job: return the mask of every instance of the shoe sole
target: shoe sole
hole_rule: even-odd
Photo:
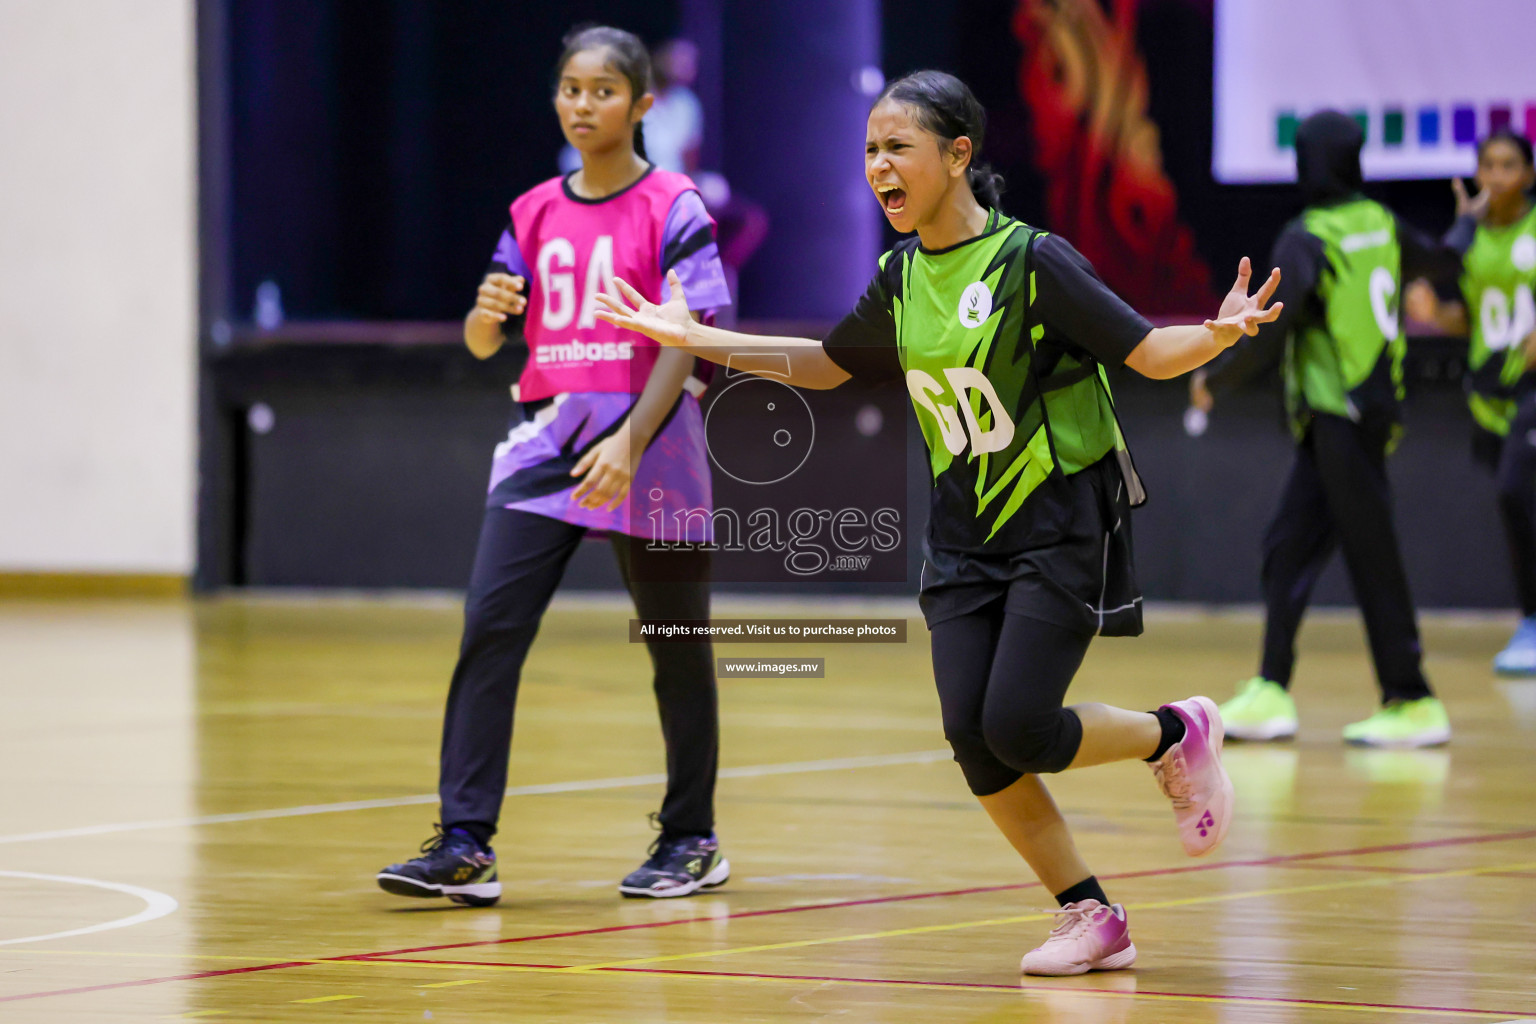
[[[1271,719],[1252,725],[1228,725],[1223,723],[1225,737],[1246,742],[1262,742],[1293,739],[1298,732],[1298,723],[1292,719]]]
[[[1449,729],[1435,729],[1414,737],[1388,741],[1366,738],[1345,738],[1345,742],[1351,746],[1381,749],[1415,749],[1447,745],[1452,737]]]
[[[381,889],[394,895],[413,898],[447,898],[452,901],[471,906],[490,906],[497,902],[502,894],[502,887],[499,881],[461,885],[444,885],[429,883],[392,873],[381,873],[375,877]]]
[[[1132,943],[1124,950],[1090,963],[1051,965],[1047,967],[1037,966],[1033,971],[1020,965],[1023,975],[1049,977],[1075,976],[1095,971],[1107,971],[1128,969],[1133,966],[1137,955],[1136,947]]]
[[[1213,821],[1214,836],[1203,849],[1192,851],[1186,847],[1185,852],[1192,857],[1204,856],[1215,850],[1224,840],[1230,826],[1234,799],[1234,787],[1222,761],[1225,729],[1218,706],[1210,698],[1199,696],[1191,699],[1206,711],[1210,729],[1207,739],[1208,752],[1213,756],[1220,775],[1220,785],[1217,793],[1213,795],[1206,809]]]
[[[722,858],[719,864],[702,878],[696,881],[665,890],[657,890],[628,887],[620,883],[619,892],[627,898],[676,898],[688,896],[705,889],[715,888],[725,883],[730,877],[730,866],[728,860]]]

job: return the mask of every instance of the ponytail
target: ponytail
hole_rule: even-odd
[[[989,164],[983,163],[979,165],[974,163],[967,167],[967,179],[974,197],[982,206],[1000,211],[1000,198],[1006,187],[1003,176],[994,172]]]

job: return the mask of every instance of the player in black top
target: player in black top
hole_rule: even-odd
[[[1080,855],[1039,774],[1134,758],[1149,760],[1174,807],[1186,852],[1200,856],[1220,843],[1231,817],[1232,788],[1220,761],[1222,727],[1214,702],[1199,696],[1142,714],[1091,702],[1063,708],[1063,697],[1095,633],[1138,634],[1141,601],[1132,573],[1129,510],[1141,491],[1113,410],[1105,367],[1122,363],[1150,377],[1170,378],[1199,366],[1280,312],[1264,306],[1279,281],[1276,273],[1251,297],[1247,260],[1216,318],[1201,325],[1154,328],[1112,294],[1070,245],[1001,213],[997,177],[971,164],[982,140],[985,114],[964,84],[941,72],[919,72],[888,86],[869,114],[866,177],[896,229],[917,234],[886,254],[864,298],[826,340],[751,337],[687,322],[685,296],[674,278],[671,300],[658,307],[617,279],[624,297],[602,296],[608,320],[721,364],[748,353],[776,352],[791,384],[828,389],[851,379],[905,382],[928,445],[933,484],[920,600],[932,633],[933,662],[947,736],[968,783],[996,824],[1063,906],[1062,919],[1046,943],[1025,956],[1026,973],[1069,974],[1129,967],[1135,959],[1122,906],[1112,904]]]

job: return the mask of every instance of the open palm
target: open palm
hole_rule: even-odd
[[[667,346],[681,346],[685,343],[687,330],[692,321],[681,282],[675,271],[668,271],[667,278],[669,296],[665,302],[659,305],[647,301],[640,292],[621,278],[613,277],[613,285],[622,295],[616,296],[599,292],[595,297],[606,309],[598,309],[595,314],[599,318],[620,327],[638,332]]]
[[[1491,198],[1491,189],[1481,187],[1477,195],[1470,195],[1462,178],[1453,178],[1451,182],[1456,205],[1456,217],[1471,216],[1481,221],[1486,215]]]
[[[1235,343],[1240,336],[1257,334],[1259,325],[1276,320],[1283,308],[1283,302],[1266,307],[1265,303],[1272,297],[1280,282],[1281,274],[1278,268],[1273,269],[1268,278],[1256,293],[1248,295],[1252,264],[1246,256],[1240,262],[1238,274],[1233,286],[1222,302],[1216,319],[1205,321],[1204,326],[1215,334],[1220,343],[1227,346]]]

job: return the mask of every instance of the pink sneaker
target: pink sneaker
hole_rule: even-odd
[[[1221,760],[1224,731],[1217,705],[1207,697],[1198,696],[1163,706],[1171,710],[1186,724],[1186,735],[1151,766],[1161,791],[1171,799],[1184,851],[1191,856],[1201,856],[1211,851],[1224,839],[1230,823],[1234,796],[1233,786]]]
[[[1129,937],[1126,913],[1121,905],[1106,906],[1094,898],[1068,904],[1055,912],[1060,919],[1045,943],[1026,954],[1020,963],[1023,974],[1051,976],[1079,975],[1094,970],[1116,970],[1128,968],[1135,964],[1136,950]]]

